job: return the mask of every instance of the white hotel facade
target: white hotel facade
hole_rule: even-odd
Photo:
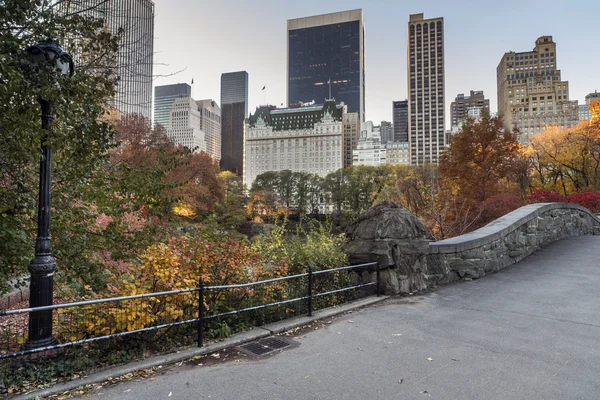
[[[305,172],[318,175],[322,177],[343,167],[344,117],[347,109],[344,103],[337,104],[332,100],[328,100],[324,105],[277,109],[271,106],[257,108],[256,112],[246,121],[245,128],[243,182],[249,189],[257,176],[268,171],[276,171],[289,170],[296,172]]]

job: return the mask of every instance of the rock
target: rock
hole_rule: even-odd
[[[372,262],[378,262],[381,268],[382,290],[384,294],[396,294],[427,289],[427,257],[430,237],[427,233],[426,229],[418,218],[396,204],[387,204],[374,207],[363,214],[358,218],[354,225],[348,228],[347,234],[350,240],[345,249],[352,264]]]

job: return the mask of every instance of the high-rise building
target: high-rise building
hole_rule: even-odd
[[[588,121],[591,119],[591,115],[588,104],[582,104],[578,106],[578,110],[579,120],[580,122],[584,121]]]
[[[170,115],[173,104],[177,99],[184,98],[191,98],[191,86],[185,83],[181,83],[169,85],[156,86],[154,90],[154,125],[161,125],[166,129],[170,129]]]
[[[355,112],[353,113],[344,113],[342,118],[343,128],[343,167],[348,167],[352,165],[353,157],[353,152],[357,147],[360,135],[360,129],[361,125],[359,113]]]
[[[392,123],[387,121],[381,121],[380,129],[381,139],[382,144],[385,144],[389,142],[393,142],[394,140],[394,133]]]
[[[593,92],[595,93],[591,93],[585,96],[585,102],[588,107],[594,102],[598,100],[600,100],[600,93],[597,91]]]
[[[200,115],[200,129],[205,133],[206,147],[206,151],[214,160],[219,161],[221,157],[221,109],[213,99],[202,100],[196,101]]]
[[[152,103],[153,64],[154,18],[154,2],[150,0],[71,0],[57,3],[57,10],[62,13],[78,13],[82,15],[103,19],[106,29],[115,34],[120,30],[123,30],[120,41],[115,64],[118,80],[114,105],[121,114],[128,114],[137,113],[151,119]]]
[[[393,119],[394,137],[393,141],[398,142],[408,142],[408,100],[403,101],[393,101]]]
[[[505,126],[511,128],[519,128],[519,140],[523,143],[527,143],[530,136],[544,130],[546,125],[556,125],[563,128],[571,127],[577,125],[579,120],[578,111],[578,101],[569,101],[569,82],[561,80],[561,72],[557,67],[557,56],[556,45],[551,36],[542,36],[536,40],[533,51],[516,53],[512,52],[505,53],[497,68],[498,110],[503,119]]]
[[[323,177],[342,168],[343,138],[343,117],[346,112],[346,106],[342,104],[337,104],[333,101],[326,101],[324,105],[277,109],[272,106],[263,106],[257,109],[246,122],[246,133],[244,151],[243,183],[250,187],[258,175],[268,171],[290,170],[296,172],[305,172],[319,175]]]
[[[408,87],[409,91],[408,114],[409,145],[411,153],[411,165],[417,165],[439,162],[441,152],[446,143],[445,124],[445,105],[444,38],[444,18],[425,19],[423,14],[410,15],[408,26]]]
[[[362,10],[354,10],[288,20],[287,25],[287,103],[290,107],[302,103],[310,103],[323,104],[326,99],[334,99],[338,102],[344,102],[348,108],[348,112],[358,112],[362,122],[365,116],[365,33]]]
[[[470,96],[466,96],[463,94],[458,94],[455,99],[451,104],[451,127],[458,126],[470,116],[475,116],[480,115],[483,110],[487,111],[489,114],[489,99],[485,99],[483,91],[476,91],[470,90]]]
[[[386,163],[386,151],[385,146],[381,141],[380,127],[373,126],[372,121],[369,121],[361,123],[361,132],[357,147],[353,152],[353,165],[379,166]]]
[[[236,173],[243,177],[244,126],[244,122],[248,114],[248,87],[249,79],[247,71],[238,71],[240,72],[224,73],[221,77],[221,155],[220,164],[222,169]]]
[[[170,110],[167,134],[177,145],[181,145],[197,152],[206,152],[206,145],[205,134],[200,128],[200,114],[196,102],[190,97],[179,97],[173,103]]]
[[[390,142],[385,144],[386,158],[386,164],[401,164],[410,165],[410,157],[409,142]]]

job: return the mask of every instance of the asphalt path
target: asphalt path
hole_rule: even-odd
[[[600,399],[600,237],[579,237],[556,242],[514,266],[481,279],[447,286],[425,295],[394,299],[334,319],[296,337],[299,345],[267,358],[253,359],[231,355],[228,360],[223,354],[212,357],[212,363],[191,363],[141,381],[131,381],[90,392],[86,397],[109,399],[450,399],[464,400],[547,399]]]

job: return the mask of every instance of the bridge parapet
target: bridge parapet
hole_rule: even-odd
[[[586,208],[570,203],[541,203],[524,206],[473,232],[450,239],[430,243],[428,256],[429,280],[438,283],[445,283],[465,278],[478,278],[516,263],[545,245],[567,237],[600,234],[600,220]]]
[[[418,219],[396,205],[390,206],[381,205],[365,213],[352,229],[346,249],[351,260],[363,262],[377,261],[382,269],[382,282],[385,293],[390,294],[413,292],[463,279],[475,279],[500,270],[521,260],[547,244],[568,237],[588,235],[600,235],[600,219],[586,208],[570,203],[541,203],[524,206],[471,233],[445,240],[434,242],[427,239]]]

